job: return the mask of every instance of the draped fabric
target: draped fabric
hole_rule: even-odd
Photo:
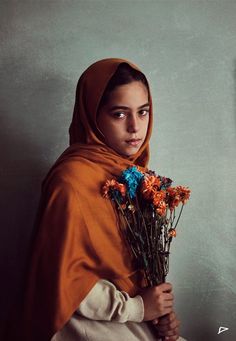
[[[135,268],[119,230],[117,214],[111,202],[101,196],[101,188],[106,180],[118,175],[127,167],[134,164],[146,168],[149,157],[149,142],[152,125],[152,102],[149,88],[150,106],[150,115],[147,136],[140,150],[134,155],[130,157],[121,156],[104,143],[103,137],[97,126],[96,117],[99,103],[108,82],[120,64],[125,63],[138,70],[137,66],[127,60],[114,58],[109,58],[94,63],[83,73],[78,82],[72,122],[70,126],[70,145],[51,168],[43,182],[40,204],[37,219],[37,232],[34,245],[24,305],[22,328],[23,332],[22,340],[41,341],[50,340],[54,333],[62,328],[85,297],[98,280],[104,278],[115,284],[118,289],[127,291],[131,295],[135,295],[138,291],[141,284],[139,272]]]

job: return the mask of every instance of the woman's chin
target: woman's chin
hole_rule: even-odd
[[[140,148],[132,148],[132,151],[131,148],[128,149],[130,150],[115,150],[117,153],[124,157],[128,157],[126,158],[130,157],[134,155],[138,152]]]

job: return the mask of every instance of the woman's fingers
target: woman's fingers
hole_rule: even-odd
[[[174,319],[169,322],[164,324],[163,322],[162,324],[161,318],[158,325],[158,330],[162,331],[171,330],[176,328],[180,326],[180,321],[176,319]]]
[[[172,310],[169,314],[164,316],[160,318],[159,323],[161,325],[165,325],[170,323],[176,319],[176,315]]]
[[[165,293],[165,300],[168,301],[173,301],[174,299],[174,295],[171,293]]]
[[[172,311],[170,314],[163,317],[159,319],[159,322],[157,326],[156,324],[156,327],[158,334],[159,337],[165,337],[165,340],[174,341],[178,339],[179,335],[179,330],[180,322],[176,317],[175,313]],[[167,338],[168,336],[169,338],[169,339]]]
[[[179,339],[179,335],[174,335],[176,336],[169,336],[165,337],[165,341],[175,341]]]
[[[168,283],[164,283],[157,286],[143,289],[140,294],[142,297],[144,305],[144,321],[153,320],[160,317],[170,313],[173,309],[173,303],[174,297],[171,291],[172,290],[172,286]]]
[[[179,326],[179,324],[174,327],[169,327],[171,328],[166,327],[160,328],[158,326],[158,333],[160,333],[164,335],[174,335],[179,329],[180,324]]]
[[[179,335],[179,328],[177,328],[172,330],[166,331],[162,331],[158,330],[158,336],[174,336]]]

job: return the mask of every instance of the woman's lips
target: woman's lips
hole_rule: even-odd
[[[141,143],[141,139],[129,139],[131,140],[126,140],[126,144],[127,143],[132,146],[136,146],[140,144]]]

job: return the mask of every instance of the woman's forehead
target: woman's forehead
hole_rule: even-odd
[[[142,106],[146,105],[149,101],[149,98],[148,91],[145,85],[139,81],[135,81],[124,85],[118,86],[113,90],[109,93],[108,99],[107,101],[107,105],[125,105],[125,103],[130,104],[128,103],[133,103],[137,105],[138,106]]]

